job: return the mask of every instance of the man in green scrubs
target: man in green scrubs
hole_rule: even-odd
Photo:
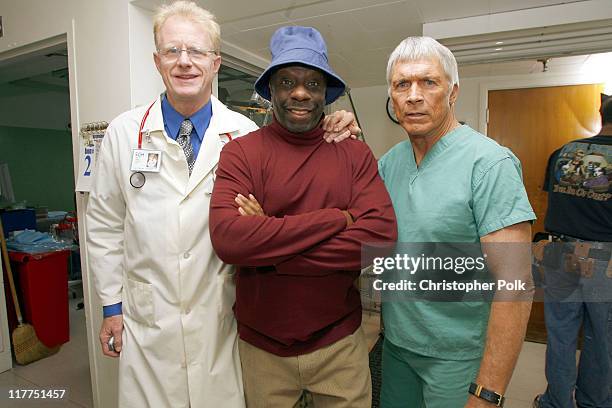
[[[396,48],[388,61],[387,80],[396,115],[409,138],[392,149],[379,160],[379,170],[392,199],[397,216],[400,242],[452,242],[479,243],[516,242],[529,243],[531,238],[530,222],[535,219],[522,180],[520,162],[508,149],[456,120],[454,107],[459,91],[457,65],[451,51],[429,37],[408,37]],[[432,408],[491,407],[494,403],[467,393],[472,383],[487,391],[503,395],[510,380],[522,344],[531,307],[531,302],[462,302],[390,301],[383,304],[385,331],[381,408]]]

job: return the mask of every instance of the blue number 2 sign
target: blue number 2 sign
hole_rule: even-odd
[[[83,176],[87,177],[91,176],[92,172],[92,167],[93,155],[95,154],[95,150],[93,146],[85,146],[84,151],[84,159],[86,166],[85,170],[84,171]]]
[[[90,154],[86,154],[88,155],[85,155],[84,159],[87,165],[83,175],[86,176],[90,176],[91,174],[91,167],[92,157]]]

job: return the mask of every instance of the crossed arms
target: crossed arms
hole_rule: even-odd
[[[363,148],[363,157],[355,157],[352,183],[352,196],[347,209],[325,208],[305,213],[280,217],[270,216],[244,216],[239,213],[235,199],[239,194],[247,195],[255,191],[245,155],[239,143],[229,143],[222,152],[210,208],[210,227],[212,243],[217,254],[224,262],[244,266],[265,266],[274,265],[278,271],[283,273],[304,272],[315,274],[331,270],[361,270],[361,247],[363,243],[395,241],[397,237],[397,226],[390,198],[378,174],[375,159],[367,148]],[[349,211],[350,220],[342,210]]]

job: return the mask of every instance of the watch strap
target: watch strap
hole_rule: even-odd
[[[471,394],[486,401],[494,404],[499,407],[503,407],[505,399],[503,395],[493,391],[484,388],[480,385],[475,383],[471,383],[468,391]]]

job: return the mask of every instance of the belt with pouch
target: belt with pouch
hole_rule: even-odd
[[[553,242],[563,242],[575,245],[568,245],[563,247],[563,253],[575,254],[582,258],[586,258],[603,261],[609,261],[612,256],[612,243],[606,242],[599,242],[587,241],[564,235],[552,235]]]
[[[553,236],[553,241],[560,242],[564,242],[562,252],[564,255],[563,259],[566,271],[575,273],[585,278],[592,278],[596,261],[600,261],[608,263],[606,274],[608,277],[612,277],[612,263],[609,262],[611,258],[612,252],[611,243],[586,241],[575,238],[562,235],[558,236]]]

